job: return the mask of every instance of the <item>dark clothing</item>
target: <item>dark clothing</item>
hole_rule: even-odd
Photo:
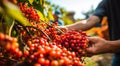
[[[110,40],[116,40],[120,39],[120,0],[102,0],[102,1],[98,6],[95,11],[94,15],[98,16],[101,20],[103,16],[107,16],[108,18],[108,27],[109,25],[108,29],[109,27],[109,32]],[[116,53],[114,58],[113,61],[112,66],[120,66],[120,53]]]
[[[101,20],[103,16],[107,16],[108,18],[109,31],[110,35],[110,39],[112,40],[116,40],[120,39],[120,0],[103,0],[98,6],[95,11],[94,15],[98,16]]]
[[[112,63],[111,66],[120,66],[120,55],[119,54],[115,54],[113,57]]]

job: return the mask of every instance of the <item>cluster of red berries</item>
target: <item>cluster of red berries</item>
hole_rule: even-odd
[[[56,29],[52,27],[53,28],[49,28],[45,30],[45,33],[53,40],[58,39],[56,38],[60,38],[60,36],[58,35],[62,34],[58,31],[56,30],[58,29]]]
[[[73,30],[71,31],[70,31],[64,34],[60,35],[60,38],[55,40],[56,43],[59,44],[60,44],[64,47],[71,51],[74,51],[78,57],[82,57],[80,56],[87,54],[85,52],[89,45],[88,40],[86,38],[87,36],[85,32],[81,31],[78,32],[74,30]]]
[[[2,56],[6,56],[8,53],[8,57],[9,56],[16,58],[17,56],[17,58],[22,56],[22,51],[19,50],[19,44],[17,43],[17,39],[15,38],[10,37],[7,35],[3,35],[5,34],[0,33],[0,50],[5,50],[0,52],[2,55]]]
[[[55,38],[52,38],[52,42],[49,42],[48,38],[47,37],[43,35],[44,36],[37,36],[33,38],[32,37],[28,39],[26,39],[27,43],[26,41],[26,46],[23,47],[27,47],[22,51],[20,51],[19,48],[19,43],[18,45],[17,40],[1,33],[0,34],[0,40],[3,42],[0,42],[0,48],[2,47],[4,43],[3,41],[9,41],[9,43],[7,42],[3,48],[4,48],[4,51],[0,52],[4,54],[4,53],[9,54],[9,53],[13,55],[8,55],[11,56],[13,58],[17,58],[17,60],[19,60],[18,58],[23,58],[22,61],[26,60],[27,59],[29,63],[35,63],[32,65],[37,66],[66,66],[70,65],[71,66],[83,66],[82,62],[81,61],[81,56],[84,55],[85,55],[85,51],[88,46],[88,41],[85,37],[87,36],[86,33],[85,33],[82,31],[77,32],[73,30],[63,34],[59,32],[56,28],[53,27],[48,29],[49,30],[47,33],[45,29],[45,31],[48,35],[49,36],[50,36]],[[23,32],[22,34],[24,34]]]
[[[0,33],[0,57],[1,61],[0,59],[0,65],[3,66],[8,66],[6,64],[9,59],[9,63],[13,64],[12,63],[13,60],[13,62],[17,60],[18,62],[22,56],[22,52],[19,48],[19,44],[17,43],[17,39],[12,37],[7,36],[9,35],[5,35],[2,33]]]
[[[26,18],[33,21],[40,22],[40,18],[38,14],[37,14],[35,9],[31,6],[32,7],[28,7],[27,3],[24,4],[24,5],[21,3],[19,3],[19,7]]]
[[[34,64],[34,66],[83,66],[83,64],[81,62],[80,58],[76,56],[75,52],[71,52],[69,51],[65,48],[61,48],[59,44],[59,48],[54,42],[49,43],[46,38],[42,37],[44,38],[40,37],[40,38],[36,38],[28,41],[27,44],[30,48],[29,53],[30,60],[28,61],[32,62],[36,62]]]

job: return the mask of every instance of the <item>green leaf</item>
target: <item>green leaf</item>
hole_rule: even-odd
[[[19,4],[19,2],[20,2],[24,3],[29,1],[27,0],[17,0]]]
[[[48,16],[49,20],[53,20],[54,22],[54,18],[52,12],[52,8],[51,6],[48,10]]]
[[[11,32],[14,25],[14,19],[10,17],[7,15],[4,16],[5,20],[7,29],[6,27],[6,33],[10,36],[11,36]]]
[[[30,4],[32,4],[34,0],[28,0]]]
[[[44,14],[43,16],[43,12],[42,14],[39,10],[36,10],[38,15],[40,16],[40,19],[44,21],[45,19]]]
[[[33,7],[38,10],[39,10],[42,14],[44,10],[43,6],[38,3],[37,4],[34,0],[33,5]]]
[[[3,11],[3,8],[1,6],[0,8],[0,13],[4,12]]]
[[[40,4],[43,5],[45,1],[46,0],[40,0]]]
[[[30,24],[26,18],[24,17],[19,8],[15,5],[9,2],[6,2],[4,3],[6,8],[5,10],[8,15],[14,19],[18,21],[23,25],[26,26],[30,26]]]

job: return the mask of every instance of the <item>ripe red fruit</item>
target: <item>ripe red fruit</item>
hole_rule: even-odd
[[[29,55],[29,51],[25,50],[24,52],[24,56],[28,56]]]
[[[13,53],[14,52],[16,48],[14,47],[16,46],[11,46],[10,49]]]
[[[6,45],[6,49],[9,50],[10,50],[11,46],[9,43]]]
[[[45,54],[46,52],[47,51],[43,48],[39,49],[39,51],[41,54]]]
[[[45,65],[50,65],[50,60],[45,60]]]
[[[32,60],[36,57],[33,55],[32,55],[30,56],[30,60]]]
[[[43,58],[38,58],[38,63],[42,65],[43,64],[45,64],[45,59]]]
[[[0,33],[0,40],[4,40],[5,36],[4,34]]]
[[[39,57],[42,58],[45,56],[42,54],[40,54]]]
[[[58,66],[58,61],[56,60],[52,60],[51,62],[51,66]]]
[[[61,56],[61,52],[59,51],[56,52],[56,57],[60,57]]]
[[[19,51],[17,55],[19,57],[23,56],[22,55],[22,51]]]
[[[52,57],[56,56],[56,50],[55,52],[54,50],[50,52],[50,56]]]
[[[37,63],[35,63],[34,66],[43,66],[41,64]]]
[[[66,62],[62,59],[60,60],[59,61],[59,65],[62,66],[64,66],[62,65]]]

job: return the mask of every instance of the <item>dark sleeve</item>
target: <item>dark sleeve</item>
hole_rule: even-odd
[[[99,4],[95,10],[95,11],[93,15],[98,16],[101,20],[103,16],[106,16],[106,12],[107,0],[102,0]]]

